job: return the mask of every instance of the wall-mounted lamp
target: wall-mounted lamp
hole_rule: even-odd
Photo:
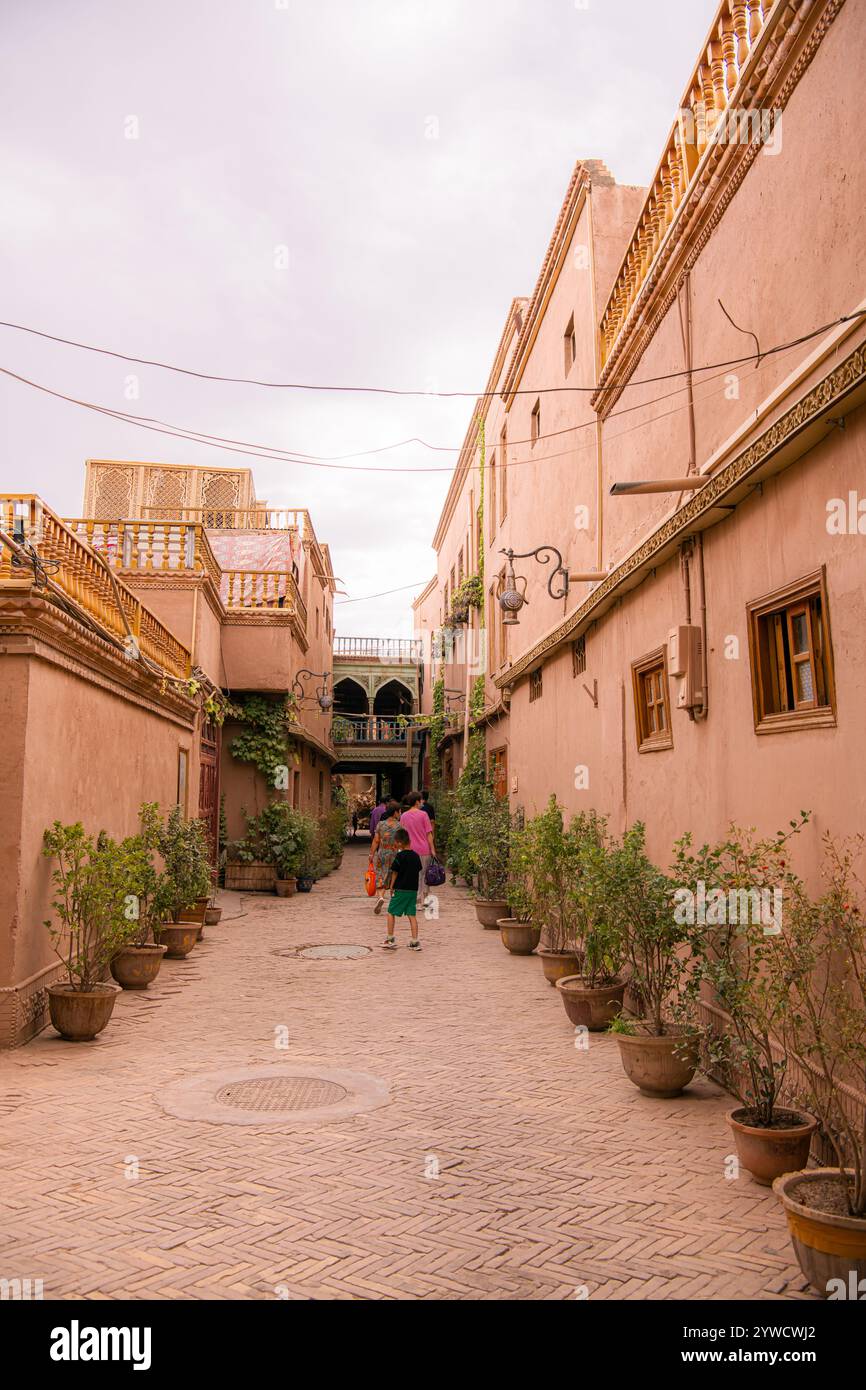
[[[292,689],[297,695],[299,702],[307,696],[301,680],[321,679],[322,683],[316,690],[315,697],[322,713],[326,713],[333,707],[333,695],[328,689],[328,682],[331,677],[331,672],[316,673],[304,668],[298,672],[293,684]]]
[[[555,559],[556,563],[549,577],[547,587],[550,597],[556,600],[567,598],[570,582],[597,582],[606,577],[605,572],[593,571],[569,573],[564,564],[562,555],[556,547],[543,545],[530,552],[516,554],[511,548],[499,551],[507,557],[508,569],[502,591],[497,599],[504,614],[503,625],[515,625],[519,623],[518,613],[529,601],[526,595],[527,580],[525,576],[516,576],[514,569],[514,559],[533,558],[543,565]]]
[[[670,493],[697,489],[703,486],[707,479],[699,475],[691,475],[684,478],[680,478],[632,482],[614,483],[610,489],[610,495],[615,496],[634,494],[663,493]]]

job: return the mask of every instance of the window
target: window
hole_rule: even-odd
[[[455,568],[453,565],[450,572],[450,585],[452,600],[456,589],[455,574]]]
[[[462,583],[464,575],[464,551],[462,547],[458,553],[457,570],[457,580],[459,586]]]
[[[184,748],[178,748],[177,780],[177,804],[186,815],[189,760],[189,751]]]
[[[564,365],[565,373],[567,376],[576,359],[576,339],[574,323],[574,315],[572,314],[565,331],[564,338]]]
[[[534,405],[531,416],[531,441],[533,445],[539,440],[541,433],[541,416],[540,397]]]
[[[500,526],[507,516],[507,486],[508,482],[507,467],[507,427],[503,427],[500,434],[500,484],[499,488],[500,502],[499,520]]]
[[[585,635],[581,635],[572,645],[573,675],[575,678],[586,671],[586,640]]]
[[[529,701],[533,702],[541,698],[543,691],[543,684],[542,669],[540,666],[530,674],[529,685]]]
[[[835,723],[835,692],[825,575],[822,569],[748,606],[750,657],[756,732],[776,732],[792,728]]]
[[[488,779],[496,796],[502,798],[506,798],[508,794],[507,777],[507,750],[505,746],[489,751],[488,760]]]
[[[673,743],[670,719],[670,705],[666,664],[666,649],[662,647],[632,665],[637,740],[639,752],[647,752],[672,747]]]
[[[496,516],[496,457],[494,451],[491,455],[489,467],[489,492],[488,505],[489,527],[489,538],[492,544],[494,539],[497,525]]]
[[[496,611],[496,619],[495,623],[496,641],[495,645],[497,665],[502,666],[507,661],[507,628],[504,623],[505,614],[498,600],[505,587],[505,570],[504,565],[497,578],[494,595]]]

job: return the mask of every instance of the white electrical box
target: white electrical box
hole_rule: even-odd
[[[668,637],[668,673],[678,681],[676,707],[687,709],[703,703],[702,678],[702,652],[701,629],[695,625],[680,625],[670,630]]]

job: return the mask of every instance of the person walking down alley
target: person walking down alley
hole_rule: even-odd
[[[417,910],[417,897],[419,880],[421,872],[421,857],[410,847],[410,833],[399,826],[395,838],[397,852],[393,860],[389,877],[390,898],[388,904],[388,920],[386,937],[382,949],[393,950],[397,948],[395,928],[397,917],[408,917],[410,929],[409,949],[416,951],[421,949],[418,933]]]
[[[396,837],[400,827],[400,808],[397,802],[392,800],[384,806],[383,812],[376,825],[370,852],[370,861],[376,873],[376,884],[377,896],[373,911],[377,915],[383,910],[386,889],[389,885],[392,864],[397,851]]]
[[[421,870],[424,887],[423,905],[427,906],[430,896],[426,883],[426,873],[432,859],[436,854],[433,825],[426,811],[421,808],[422,793],[413,790],[404,800],[400,822],[401,828],[408,832],[410,840],[410,847],[421,858]]]
[[[380,801],[371,812],[369,824],[369,828],[371,839],[374,837],[378,823],[384,813],[389,799],[383,796]]]

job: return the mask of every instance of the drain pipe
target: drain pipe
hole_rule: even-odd
[[[691,598],[689,564],[691,555],[697,552],[700,599],[701,654],[702,677],[701,706],[699,710],[689,709],[689,716],[693,721],[706,719],[708,711],[708,667],[706,597],[703,543],[702,533],[696,532],[687,554],[683,546],[682,559],[686,601],[687,623],[691,624]],[[677,296],[679,318],[686,374],[687,414],[689,437],[689,452],[687,474],[696,473],[696,434],[693,383],[690,278],[690,272],[686,271],[680,288],[683,292]],[[680,493],[677,506],[681,503],[684,494]]]

